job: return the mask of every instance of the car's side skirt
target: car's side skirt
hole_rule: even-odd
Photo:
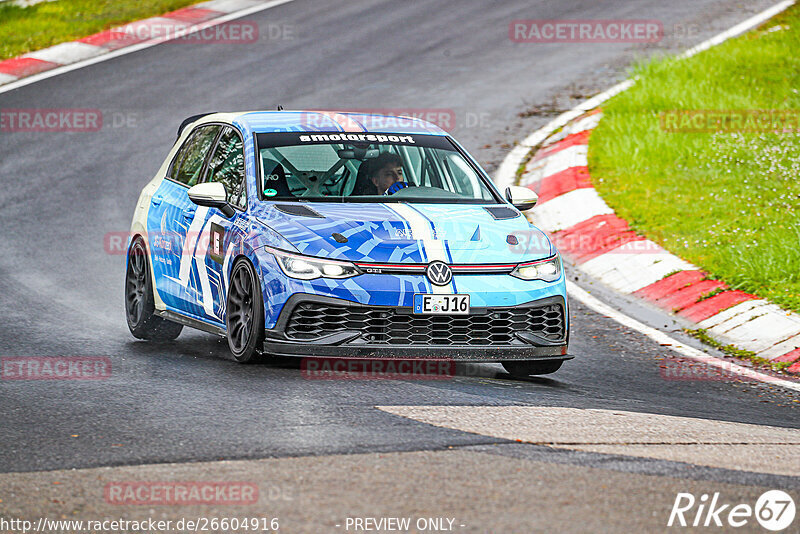
[[[224,329],[218,326],[207,323],[197,319],[193,318],[168,310],[155,310],[154,313],[162,318],[193,328],[200,330],[223,337],[225,337],[226,333]]]

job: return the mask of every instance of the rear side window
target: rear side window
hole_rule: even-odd
[[[221,182],[225,187],[229,204],[245,209],[246,203],[245,175],[243,145],[241,137],[231,127],[225,127],[209,162],[209,168],[206,181],[211,182]]]
[[[215,139],[221,128],[219,125],[210,125],[196,129],[191,135],[181,148],[175,158],[169,176],[173,180],[191,186],[196,185],[199,181],[205,159]]]

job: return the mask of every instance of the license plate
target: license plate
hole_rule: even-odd
[[[470,304],[469,294],[414,294],[414,314],[460,315],[464,315],[469,314]]]

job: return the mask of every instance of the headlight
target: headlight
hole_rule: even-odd
[[[353,264],[349,262],[330,260],[294,254],[269,247],[264,247],[267,251],[274,255],[283,272],[289,277],[304,280],[310,280],[322,277],[340,279],[347,278],[361,274],[361,271]]]
[[[547,282],[551,282],[556,280],[560,277],[561,271],[560,259],[557,253],[555,256],[546,259],[533,262],[518,264],[510,274],[520,279],[527,280],[542,280]]]

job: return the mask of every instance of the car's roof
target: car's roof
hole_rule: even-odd
[[[201,122],[220,120],[237,124],[246,131],[254,133],[301,132],[348,132],[361,133],[365,132],[411,134],[448,135],[445,131],[434,124],[417,118],[398,115],[387,115],[376,113],[369,113],[310,110],[294,110],[292,111],[257,111],[209,114],[202,118]]]

